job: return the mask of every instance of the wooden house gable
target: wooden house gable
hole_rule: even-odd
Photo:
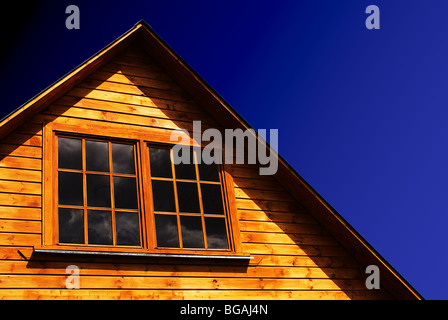
[[[96,256],[80,250],[78,254],[65,245],[57,253],[58,245],[52,242],[57,236],[54,223],[48,217],[55,213],[54,198],[57,190],[49,179],[56,179],[54,166],[56,154],[52,146],[58,132],[71,133],[73,137],[115,139],[165,145],[174,143],[169,139],[173,130],[181,129],[193,135],[193,121],[201,121],[202,129],[244,128],[249,125],[190,69],[143,21],[80,67],[0,122],[0,298],[21,299],[55,298],[114,299],[118,298],[163,299],[367,299],[422,298],[329,206],[281,159],[278,175],[261,177],[255,164],[232,164],[223,166],[223,193],[227,202],[230,249],[228,253],[213,253],[207,258],[180,255],[169,257],[170,250],[161,250],[161,256],[146,254],[136,249],[105,250]],[[366,288],[366,266],[375,263],[380,267],[382,280],[380,290]],[[68,265],[77,265],[80,275],[80,289],[67,290]],[[143,242],[153,235],[154,224],[141,222]],[[142,191],[141,203],[154,200]],[[154,219],[154,212],[144,212],[145,219]],[[138,159],[135,164],[140,168],[147,159]],[[149,182],[138,176],[140,185]],[[227,255],[243,259],[225,259]],[[153,210],[151,205],[140,212]],[[192,138],[191,145],[199,145]]]

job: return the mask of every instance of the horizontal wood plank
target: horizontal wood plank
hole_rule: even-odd
[[[41,182],[42,174],[41,176],[41,171],[33,170],[11,169],[13,168],[0,168],[0,179],[3,180],[23,181],[28,182]]]
[[[283,244],[300,245],[304,244],[309,245],[337,245],[337,243],[331,236],[317,235],[291,234],[275,233],[250,232],[242,232],[241,235],[242,242],[255,243]]]
[[[144,87],[155,88],[163,90],[167,90],[177,92],[184,92],[184,90],[172,81],[166,81],[154,79],[133,75],[126,75],[119,71],[115,72],[105,71],[99,70],[91,75],[90,78],[93,79],[103,81],[113,82],[131,85],[134,85],[138,87]]]
[[[22,207],[4,206],[0,206],[0,218],[7,219],[13,219],[34,220],[41,220],[41,208]]]
[[[24,194],[41,195],[42,192],[41,183],[31,182],[15,181],[5,180],[0,180],[0,193],[20,193]]]
[[[153,107],[184,112],[192,112],[199,113],[204,112],[196,104],[183,102],[179,101],[169,100],[151,97],[126,94],[115,92],[91,89],[87,88],[77,87],[68,92],[69,96],[84,98],[89,98],[98,100],[102,100],[135,105]]]
[[[29,122],[27,122],[17,128],[14,132],[14,133],[29,134],[36,136],[42,136],[42,128],[43,128],[42,124],[40,124]]]
[[[104,137],[119,138],[139,140],[139,139],[148,140],[154,143],[166,143],[171,144],[178,141],[172,141],[171,136],[174,130],[163,128],[138,126],[127,124],[101,121],[97,120],[74,118],[62,116],[56,116],[41,114],[36,118],[43,121],[50,121],[65,129],[60,129],[63,131],[83,133],[92,135],[91,132],[91,128],[95,127],[99,136]],[[176,137],[180,142],[181,136],[184,141],[190,142],[191,145],[198,146],[191,133],[186,134],[181,131],[176,131]]]
[[[207,278],[214,277],[234,277],[251,278],[264,277],[269,278],[302,279],[306,278],[315,279],[356,279],[360,277],[360,270],[356,268],[328,268],[288,266],[279,267],[253,266],[246,269],[244,266],[224,265],[194,265],[136,264],[116,263],[112,265],[107,263],[85,262],[75,262],[80,270],[80,275],[97,276],[129,276],[152,277],[190,277],[197,278],[198,276]],[[47,275],[66,275],[67,262],[51,261],[16,261],[10,260],[0,262],[0,274],[24,274]]]
[[[4,144],[22,145],[29,146],[42,147],[42,136],[40,135],[29,134],[23,133],[15,132],[2,139],[1,143]]]
[[[264,266],[283,266],[288,267],[292,266],[297,267],[306,267],[329,268],[349,268],[353,269],[360,270],[359,264],[355,262],[352,258],[348,257],[339,257],[301,256],[275,255],[269,254],[271,255],[254,255],[253,261],[251,261],[251,265]]]
[[[245,178],[252,179],[270,181],[268,182],[274,183],[276,182],[274,177],[269,175],[260,175],[259,168],[258,168],[253,165],[244,165],[236,164],[234,160],[234,164],[232,166],[232,175],[239,178]],[[278,187],[280,188],[276,190],[282,189],[284,188]]]
[[[117,289],[164,289],[168,288],[173,289],[190,289],[194,290],[201,289],[226,290],[238,289],[243,290],[247,289],[258,290],[360,290],[365,289],[365,283],[361,280],[357,280],[307,279],[286,279],[232,278],[221,278],[217,277],[207,278],[171,277],[145,277],[123,276],[118,277],[110,276],[81,276],[80,281],[80,289],[102,289],[106,288]],[[30,275],[3,275],[0,284],[0,288],[30,288],[34,287],[43,288],[66,288],[66,275],[57,276],[49,275],[37,277]]]
[[[346,256],[348,255],[345,249],[340,246],[332,246],[311,244],[309,245],[297,245],[285,244],[267,243],[248,242],[242,243],[243,251],[245,252],[249,252],[252,254],[282,255],[291,255],[295,256],[299,255],[312,256]]]
[[[23,233],[0,233],[0,246],[36,246],[41,244],[41,235],[39,234]]]
[[[1,246],[0,249],[0,260],[16,260],[13,262],[20,261],[25,261],[31,257],[33,251],[33,247],[5,246]],[[7,261],[0,261],[0,264],[7,263],[9,262]]]
[[[33,207],[37,207],[35,208],[41,207],[41,196],[34,195],[20,194],[4,193],[0,193],[0,205],[5,206],[10,206]]]
[[[234,185],[236,188],[240,188],[244,189],[245,188],[253,190],[271,190],[275,191],[282,190],[282,187],[275,181],[271,179],[258,179],[258,177],[254,178],[249,178],[239,177],[232,172],[232,176],[234,177]]]
[[[17,220],[4,220],[0,219],[0,232],[16,232],[31,233],[35,233],[40,234],[41,232],[41,222],[39,221]]]
[[[280,291],[270,290],[231,290],[227,291],[219,290],[100,290],[93,290],[41,289],[37,290],[29,289],[0,289],[0,298],[5,299],[59,300],[74,299],[99,300],[108,299],[132,299],[159,300],[163,299],[184,300],[267,300],[275,299],[284,300],[347,300],[354,299],[359,300],[386,299],[390,296],[374,291],[354,291],[348,292],[339,290],[329,291],[300,291],[284,290]]]
[[[0,167],[11,168],[25,169],[36,170],[41,170],[42,168],[42,163],[41,159],[37,158],[18,157],[14,156],[3,156],[5,157],[0,156]]]
[[[152,97],[170,100],[185,102],[190,103],[195,103],[188,95],[178,92],[150,87],[140,86],[136,86],[132,84],[128,84],[105,81],[96,80],[92,79],[87,79],[78,86],[85,88],[108,91],[134,95]]]
[[[204,114],[199,113],[175,111],[166,109],[161,109],[156,107],[140,106],[123,103],[119,103],[101,100],[98,100],[86,98],[81,99],[68,96],[64,96],[54,104],[69,107],[79,107],[87,109],[98,110],[102,111],[122,113],[126,114],[144,116],[165,119],[184,121],[200,121],[204,124],[212,125],[219,128],[215,122]]]
[[[122,63],[116,63],[112,62],[107,64],[100,69],[102,71],[115,72],[113,73],[121,72],[122,74],[129,75],[137,76],[146,78],[160,80],[170,82],[174,82],[174,80],[168,75],[159,68],[152,66],[154,65],[147,64],[144,66],[138,66],[126,65]]]
[[[241,209],[237,210],[239,220],[260,221],[286,222],[304,223],[309,224],[317,224],[316,220],[310,215],[305,213],[290,212],[292,213],[279,212],[275,212],[264,210],[248,210]]]
[[[131,124],[135,126],[140,126],[164,128],[175,130],[176,129],[184,129],[190,131],[193,129],[193,124],[185,121],[175,121],[167,119],[163,119],[127,114],[96,110],[73,107],[69,107],[53,105],[45,111],[45,114],[55,115],[58,116],[62,115],[66,117],[73,117],[81,119],[88,119],[127,124]]]
[[[280,201],[291,202],[296,202],[286,191],[274,191],[262,190],[246,188],[235,188],[235,196],[241,199],[264,200]]]
[[[23,145],[1,144],[0,145],[0,155],[15,156],[24,157],[37,158],[41,158],[42,156],[42,148],[40,147],[36,147]]]
[[[245,198],[247,199],[241,199],[237,198],[236,203],[237,209],[254,210],[259,210],[277,212],[291,212],[291,213],[299,211],[301,209],[296,202],[287,202],[273,201],[259,200],[251,199]]]
[[[246,221],[239,221],[240,231],[249,232],[261,232],[282,233],[286,233],[290,234],[294,233],[299,234],[325,234],[325,232],[320,225],[314,224],[283,223],[275,222]]]

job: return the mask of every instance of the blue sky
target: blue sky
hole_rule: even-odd
[[[393,1],[371,0],[343,1],[319,0],[283,1],[43,1],[38,5],[15,4],[15,10],[2,12],[2,27],[10,34],[0,62],[2,99],[1,114],[6,115],[109,43],[143,19],[256,129],[279,129],[279,152],[341,215],[427,299],[448,299],[447,284],[444,269],[448,262],[446,228],[448,220],[448,50],[446,14],[448,3],[440,1]],[[71,4],[79,5],[81,15],[81,29],[68,31],[65,26],[65,8]],[[367,30],[365,8],[372,4],[379,6],[381,19],[380,30]]]

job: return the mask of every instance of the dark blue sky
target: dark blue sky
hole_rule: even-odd
[[[448,279],[443,275],[448,262],[446,229],[448,218],[448,26],[446,19],[448,2],[429,0],[388,1],[378,0],[337,1],[327,0],[273,1],[76,1],[41,1],[40,5],[22,4],[2,13],[2,28],[8,48],[2,53],[0,82],[2,95],[1,114],[6,115],[95,53],[143,19],[255,128],[279,129],[279,152],[313,187],[427,299],[448,299]],[[81,30],[66,30],[65,25],[65,8],[72,3],[78,5],[81,13]],[[381,30],[367,30],[365,26],[365,8],[373,3],[381,9]]]

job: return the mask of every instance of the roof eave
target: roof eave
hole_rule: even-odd
[[[0,139],[6,136],[32,116],[38,113],[80,82],[93,71],[106,63],[119,51],[134,38],[138,30],[142,28],[143,24],[139,23],[101,50],[86,60],[77,67],[49,86],[22,105],[0,120]]]

